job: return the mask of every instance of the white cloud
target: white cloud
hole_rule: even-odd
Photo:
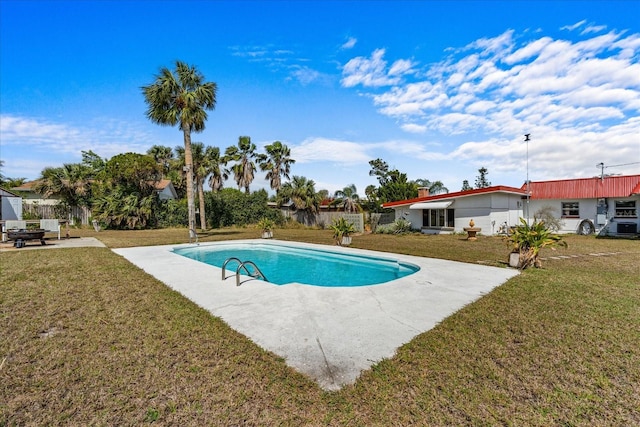
[[[291,157],[296,159],[296,163],[325,162],[348,164],[366,163],[372,158],[367,153],[369,147],[365,144],[348,141],[325,138],[308,138],[299,145],[291,145]]]
[[[387,63],[383,58],[385,54],[385,49],[376,49],[372,54],[370,58],[360,57],[353,58],[345,64],[342,71],[343,77],[341,82],[344,87],[353,87],[359,85],[366,87],[377,87],[388,86],[398,84],[402,81],[403,76],[414,72],[413,67],[413,61],[409,60],[396,60],[388,70]]]
[[[125,122],[101,119],[93,122],[90,127],[77,127],[72,125],[13,115],[1,115],[0,120],[0,138],[5,149],[16,147],[23,151],[31,149],[35,149],[44,151],[49,150],[53,153],[67,153],[79,156],[81,151],[93,150],[103,157],[108,157],[125,152],[143,152],[153,144],[153,138],[133,125]]]
[[[425,125],[420,125],[411,123],[407,123],[402,125],[401,126],[401,127],[405,132],[419,134],[425,133],[427,130],[427,126]]]
[[[294,78],[302,84],[307,85],[324,77],[320,72],[319,72],[308,67],[294,67],[294,69],[291,73],[292,77]]]
[[[479,39],[420,73],[424,78],[405,83],[399,82],[383,93],[370,94],[380,114],[403,119],[400,125],[404,131],[426,133],[434,131],[449,135],[486,133],[504,136],[536,126],[545,126],[558,130],[575,126],[585,129],[603,129],[640,111],[640,40],[638,34],[611,33],[574,40],[557,40],[544,36],[517,44],[513,31],[509,30],[497,37]],[[381,59],[383,50],[375,57]]]
[[[607,26],[605,25],[599,25],[601,26],[593,25],[588,25],[581,33],[582,35],[586,34],[600,32],[606,30]]]
[[[513,53],[505,58],[504,62],[508,64],[512,64],[520,62],[539,55],[540,53],[552,40],[550,37],[543,37],[539,39],[532,42],[517,50]]]
[[[388,75],[391,76],[407,74],[413,72],[412,68],[414,65],[412,61],[408,60],[396,60],[392,65],[388,72]]]
[[[489,38],[482,38],[466,46],[466,49],[480,49],[480,56],[487,56],[494,55],[501,56],[508,52],[507,48],[513,45],[513,38],[514,30],[508,30],[497,37]]]
[[[353,37],[349,37],[347,41],[346,42],[342,44],[341,49],[345,50],[353,48],[356,44],[357,43],[357,39]]]
[[[572,25],[567,25],[560,28],[561,30],[565,30],[572,31],[584,25],[587,21],[586,20],[582,20]]]

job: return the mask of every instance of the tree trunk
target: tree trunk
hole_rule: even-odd
[[[191,144],[190,127],[187,123],[183,127],[185,154],[185,168],[186,178],[188,210],[188,224],[189,230],[193,230],[195,233],[196,225],[195,207],[194,198],[194,190],[193,167],[193,162]]]
[[[197,187],[198,187],[199,206],[200,214],[200,220],[201,230],[206,231],[207,227],[206,223],[205,206],[204,193],[202,180],[198,179]]]

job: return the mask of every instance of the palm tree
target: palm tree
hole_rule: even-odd
[[[174,159],[174,154],[171,147],[165,146],[155,145],[147,150],[147,154],[152,156],[159,165],[161,169],[162,173],[162,178],[164,178],[169,171],[171,163]]]
[[[290,168],[293,163],[295,163],[295,160],[290,158],[290,149],[279,141],[276,141],[272,144],[265,146],[266,154],[262,154],[258,156],[259,165],[262,171],[268,171],[265,178],[270,181],[270,187],[277,192],[279,191],[282,185],[281,178],[282,176],[289,179]]]
[[[362,209],[359,203],[359,198],[355,184],[352,184],[340,190],[336,190],[334,197],[337,199],[332,202],[332,205],[336,205],[343,204],[345,212],[350,213],[354,213],[359,211]]]
[[[206,219],[204,193],[204,183],[209,173],[207,165],[204,143],[200,142],[193,142],[191,146],[192,150],[192,154],[194,175],[194,184],[196,188],[198,196],[199,204],[200,222],[201,230],[206,231]],[[185,159],[185,150],[181,147],[176,147],[176,151],[180,159],[180,163],[184,165]]]
[[[65,164],[61,167],[47,167],[41,173],[41,177],[34,187],[34,191],[47,197],[56,196],[60,198],[62,202],[68,206],[86,206],[89,204],[91,191],[91,182],[94,177],[90,168],[82,164]]]
[[[427,179],[417,179],[413,182],[419,187],[427,188],[430,195],[433,195],[445,193],[449,193],[449,190],[440,180],[432,182]]]
[[[234,178],[240,190],[244,187],[246,194],[250,194],[249,187],[254,178],[256,167],[253,159],[257,157],[256,150],[256,145],[252,143],[250,137],[246,136],[240,136],[237,146],[231,146],[226,149],[224,159],[225,164],[230,161],[235,161],[236,163],[231,168]]]
[[[209,185],[214,193],[223,188],[224,182],[229,177],[228,172],[229,172],[224,166],[223,158],[220,155],[220,149],[217,147],[212,147],[208,146],[205,151],[205,161],[209,174]]]
[[[165,67],[161,68],[153,83],[147,86],[143,86],[142,89],[148,108],[146,115],[154,123],[165,126],[174,126],[178,124],[183,134],[185,154],[185,170],[187,177],[187,183],[188,221],[190,230],[195,230],[195,215],[193,177],[194,172],[191,143],[191,132],[200,132],[204,130],[207,117],[206,111],[215,109],[217,85],[213,82],[204,82],[204,76],[194,67],[180,61],[176,61],[174,72]]]
[[[302,210],[311,213],[317,213],[321,200],[318,194],[315,190],[315,182],[304,177],[300,176],[293,176],[292,180],[283,184],[277,197],[279,205],[280,204],[290,201],[292,202],[297,210]]]

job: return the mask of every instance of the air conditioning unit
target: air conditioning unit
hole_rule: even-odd
[[[637,233],[637,225],[634,223],[617,223],[617,233],[620,234],[632,234]]]

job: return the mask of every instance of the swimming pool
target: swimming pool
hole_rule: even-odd
[[[257,265],[269,282],[279,285],[294,283],[327,287],[352,287],[372,285],[384,283],[412,274],[420,270],[418,266],[391,258],[360,255],[321,249],[313,249],[276,243],[248,243],[226,242],[203,246],[176,248],[174,253],[221,268],[228,258],[237,258],[243,261],[251,261]],[[239,263],[234,260],[226,265],[227,275],[234,275]]]

